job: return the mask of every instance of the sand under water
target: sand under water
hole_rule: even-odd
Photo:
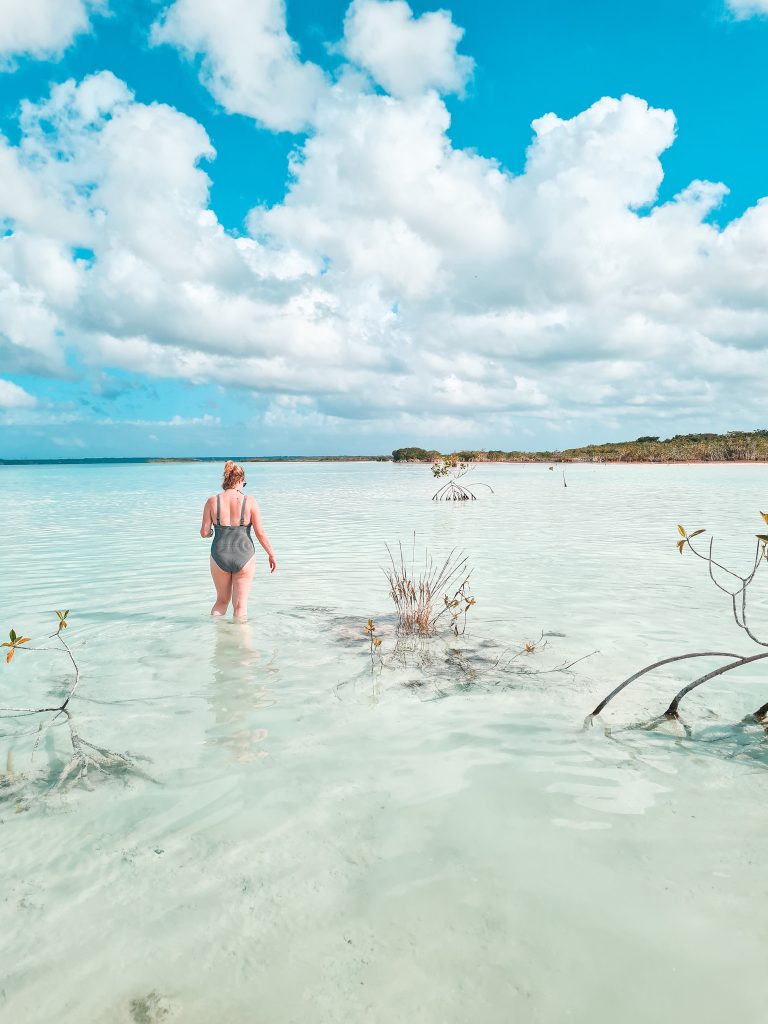
[[[746,568],[768,499],[768,479],[761,466],[568,466],[567,487],[543,465],[478,467],[474,476],[494,486],[474,503],[436,504],[429,467],[383,464],[265,465],[248,469],[281,569],[271,578],[262,555],[247,626],[209,621],[208,543],[197,536],[203,500],[218,486],[213,466],[189,465],[0,468],[0,626],[41,639],[55,627],[54,609],[71,609],[67,635],[83,678],[71,708],[79,736],[103,749],[128,755],[131,770],[90,771],[87,785],[54,787],[72,753],[66,723],[53,724],[31,757],[39,722],[22,716],[0,722],[0,1017],[28,1024],[115,1024],[137,1022],[324,1024],[351,1022],[429,1024],[690,1021],[765,1020],[768,746],[763,731],[740,721],[768,698],[768,674],[757,665],[700,689],[682,708],[690,736],[677,726],[651,732],[631,727],[660,710],[696,667],[669,667],[630,688],[590,731],[581,722],[602,694],[645,662],[691,649],[758,650],[733,623],[727,599],[708,580],[705,565],[675,552],[676,524],[713,531],[728,562]],[[416,531],[416,554],[463,549],[473,565],[473,606],[466,636],[396,644],[384,575],[385,542],[411,545]],[[66,656],[20,652],[0,673],[0,705],[56,706],[72,679]],[[362,628],[371,616],[382,633],[385,665],[372,664]],[[753,603],[758,630],[768,621],[767,589],[758,578]],[[533,654],[512,656],[544,633]]]

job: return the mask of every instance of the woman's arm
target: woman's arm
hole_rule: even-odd
[[[210,537],[212,534],[212,511],[214,498],[207,499],[203,512],[202,522],[200,532],[201,537],[206,538]]]
[[[277,565],[275,558],[270,542],[264,530],[257,501],[253,500],[250,519],[256,537],[262,547],[267,553],[269,560],[270,571],[275,572]]]

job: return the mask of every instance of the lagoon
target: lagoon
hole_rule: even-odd
[[[69,756],[66,729],[52,728],[29,765],[38,722],[5,718],[0,725],[0,772],[11,751],[14,774],[36,772],[28,788],[0,802],[3,897],[0,903],[0,1010],[3,1018],[31,1024],[151,1022],[446,1024],[540,1024],[764,1019],[767,743],[763,732],[736,724],[768,698],[768,678],[758,665],[701,688],[682,709],[692,735],[628,728],[662,708],[696,669],[672,666],[638,683],[607,709],[602,727],[582,731],[583,717],[616,682],[655,658],[705,648],[752,652],[702,564],[675,552],[676,523],[713,532],[724,560],[746,570],[768,501],[768,470],[761,465],[570,466],[566,481],[545,466],[478,466],[476,477],[494,486],[476,502],[433,504],[434,481],[424,465],[306,463],[248,466],[249,491],[256,495],[281,568],[270,578],[262,551],[247,626],[210,621],[209,543],[198,536],[203,501],[218,485],[217,468],[207,464],[13,467],[0,468],[0,625],[39,638],[54,630],[54,609],[71,608],[68,638],[83,670],[76,711],[80,733],[100,746],[137,755],[148,775],[93,779],[91,788],[45,789]],[[387,544],[414,543],[418,552],[467,552],[477,601],[464,638],[425,643],[373,670],[362,628],[372,616],[392,649],[392,611],[382,570]],[[26,652],[0,671],[0,706],[56,702],[70,681],[65,659]],[[510,663],[502,654],[545,633],[546,644]],[[756,584],[754,621],[767,621],[768,587]],[[557,666],[590,655],[566,673]]]

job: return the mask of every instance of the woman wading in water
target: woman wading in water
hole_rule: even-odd
[[[247,604],[256,566],[255,549],[251,535],[252,526],[257,540],[268,555],[271,573],[277,568],[275,557],[261,521],[260,513],[255,499],[244,495],[241,488],[246,485],[244,468],[229,460],[225,465],[221,492],[206,501],[200,533],[203,538],[214,537],[211,549],[210,567],[217,597],[210,614],[215,617],[225,615],[231,600],[235,619],[243,621],[247,618]]]

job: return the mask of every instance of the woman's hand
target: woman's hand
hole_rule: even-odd
[[[272,573],[277,569],[277,564],[275,559],[274,554],[269,554],[269,562],[270,572]]]

